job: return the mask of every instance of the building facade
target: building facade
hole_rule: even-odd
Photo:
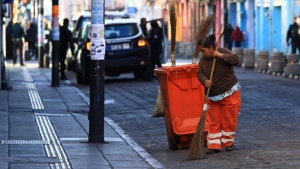
[[[212,31],[218,36],[222,25],[229,23],[234,27],[239,26],[244,35],[245,41],[242,47],[244,48],[255,49],[255,51],[269,51],[269,53],[276,52],[283,52],[286,54],[290,53],[291,49],[286,46],[286,36],[289,25],[292,24],[294,17],[298,17],[300,22],[300,0],[200,0],[174,0],[172,1],[166,1],[165,8],[167,12],[166,12],[165,18],[167,18],[168,10],[168,6],[171,2],[176,4],[178,14],[176,31],[177,35],[176,37],[177,45],[177,53],[186,57],[192,56],[195,42],[195,38],[197,34],[201,20],[208,15],[214,12],[216,13],[216,21]],[[222,46],[222,43],[218,46]]]
[[[255,0],[255,16],[257,16],[255,19],[256,25],[255,29],[257,33],[256,32],[255,49],[258,50],[265,50],[271,52],[283,52],[286,54],[290,53],[290,49],[286,46],[286,39],[287,31],[289,26],[293,21],[293,17],[299,17],[300,12],[299,8],[300,2],[297,0]]]

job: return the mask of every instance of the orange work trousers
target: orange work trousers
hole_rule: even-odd
[[[221,147],[228,147],[233,145],[234,143],[235,134],[237,126],[238,117],[239,111],[240,113],[241,102],[240,89],[231,95],[221,100],[217,101],[208,100],[209,109],[208,107],[206,114],[205,130],[207,134],[206,136],[207,146],[208,149],[212,149],[221,150]]]

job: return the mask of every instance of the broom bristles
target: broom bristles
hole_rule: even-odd
[[[189,154],[187,159],[190,160],[198,160],[202,158],[205,154],[205,148],[204,150],[205,144],[205,132],[202,130],[200,129],[204,129],[205,120],[206,112],[207,111],[203,111],[199,122],[197,128],[197,130],[193,137],[190,147],[190,149]]]
[[[213,25],[215,21],[215,15],[214,13],[209,15],[204,19],[202,20],[199,26],[199,28],[196,39],[195,48],[193,59],[193,62],[194,64],[197,58],[199,53],[199,49],[197,45],[197,43],[202,37],[206,36]]]

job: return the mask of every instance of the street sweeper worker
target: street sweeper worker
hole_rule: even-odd
[[[208,87],[210,90],[208,97],[208,108],[206,112],[205,127],[207,147],[206,153],[209,154],[217,153],[221,151],[221,147],[225,147],[225,151],[232,151],[233,149],[234,140],[237,126],[237,120],[240,109],[241,101],[240,90],[241,88],[234,72],[234,66],[239,64],[239,57],[226,48],[220,48],[216,49],[215,35],[209,35],[200,39],[197,44],[203,57],[200,60],[198,64],[198,73],[197,71],[198,80],[205,86],[206,94]],[[216,58],[212,81],[210,78],[214,57]]]

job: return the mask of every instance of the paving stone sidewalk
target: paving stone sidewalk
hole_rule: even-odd
[[[89,110],[89,99],[75,87],[68,85],[65,81],[61,81],[60,87],[50,87],[51,81],[48,77],[52,70],[48,68],[39,69],[36,64],[27,64],[26,67],[13,66],[8,64],[6,71],[9,84],[13,90],[0,90],[0,122],[2,125],[0,129],[0,168],[19,169],[19,168],[26,169],[67,168],[82,169],[86,168],[90,169],[129,168],[164,168],[158,161],[153,158],[141,147],[137,144],[112,120],[106,117],[104,130],[106,143],[102,144],[88,143],[88,130],[89,123],[86,112]]]

